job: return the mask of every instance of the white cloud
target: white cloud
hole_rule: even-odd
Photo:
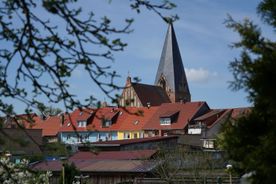
[[[205,69],[201,68],[196,69],[194,68],[186,68],[185,70],[187,77],[187,79],[191,82],[196,82],[200,83],[209,81],[212,78],[217,77],[217,73],[215,72],[211,72]]]

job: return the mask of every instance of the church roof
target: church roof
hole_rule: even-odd
[[[166,82],[171,89],[173,91],[174,91],[176,95],[176,99],[180,97],[179,94],[185,92],[190,98],[190,94],[187,80],[179,49],[176,37],[173,26],[172,24],[169,24],[168,30],[166,36],[165,41],[162,52],[159,65],[156,76],[155,81],[155,85],[158,85],[160,79],[163,75],[165,78]]]
[[[169,103],[170,101],[170,100],[166,93],[161,87],[152,85],[145,84],[139,83],[132,83],[132,86],[136,93],[139,99],[143,106],[147,106],[149,102],[151,106],[157,106],[162,104],[163,103]]]

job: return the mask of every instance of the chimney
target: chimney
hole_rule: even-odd
[[[106,101],[105,101],[101,103],[101,107],[107,107],[108,105]]]
[[[147,102],[147,108],[149,109],[151,106],[150,102]]]
[[[126,87],[130,87],[131,85],[131,78],[132,77],[128,76],[126,82]]]

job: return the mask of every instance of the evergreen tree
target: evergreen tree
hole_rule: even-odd
[[[260,27],[256,25],[251,21],[246,19],[242,22],[236,22],[230,16],[226,22],[228,27],[239,33],[241,40],[232,46],[241,50],[241,55],[230,64],[230,69],[232,70],[235,80],[230,84],[234,90],[244,89],[248,94],[249,101],[253,104],[251,112],[246,116],[240,119],[235,123],[228,123],[224,129],[221,142],[223,147],[228,153],[230,158],[236,163],[236,167],[240,173],[249,173],[253,174],[252,179],[254,183],[275,183],[276,179],[276,103],[276,87],[275,83],[276,77],[276,41],[266,38],[262,35]],[[263,21],[276,30],[276,0],[264,0],[259,4],[257,13],[261,16]]]

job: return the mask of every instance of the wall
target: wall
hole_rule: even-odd
[[[137,134],[137,137],[135,138],[143,138],[144,136],[144,131],[118,131],[118,140],[122,140],[125,139],[124,136],[125,133],[129,133],[130,135],[130,139],[135,139],[134,133],[135,134]]]
[[[67,144],[75,144],[89,142],[96,142],[100,140],[104,141],[107,140],[117,140],[117,132],[95,132],[87,131],[85,132],[61,132],[59,133],[59,137],[61,142]]]

